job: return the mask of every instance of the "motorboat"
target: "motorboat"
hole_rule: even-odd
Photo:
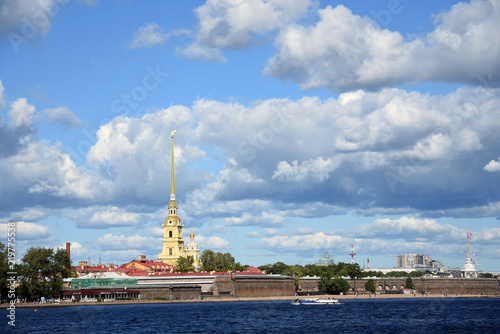
[[[304,299],[296,299],[290,303],[292,304],[290,305],[330,305],[339,304],[338,300],[334,298],[306,298]]]

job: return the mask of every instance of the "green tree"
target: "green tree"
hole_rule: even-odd
[[[366,282],[364,287],[366,291],[371,291],[369,292],[375,293],[376,289],[376,287],[373,279],[368,279],[368,281]]]
[[[20,286],[18,290],[20,296],[32,300],[37,300],[41,297],[51,298],[55,298],[59,297],[62,287],[63,278],[68,278],[71,274],[71,262],[64,249],[59,249],[55,251],[51,248],[40,248],[31,247],[23,257],[21,266],[19,268],[19,273]]]
[[[195,270],[195,268],[193,264],[194,263],[194,259],[193,257],[189,255],[190,256],[184,257],[182,256],[178,258],[175,264],[176,270],[176,272],[191,272]]]
[[[246,271],[249,266],[250,265],[241,265],[240,262],[236,262],[234,265],[234,269],[235,271],[239,271],[241,272]]]
[[[215,252],[214,254],[214,252],[208,249],[204,250],[200,256],[200,259],[202,271],[212,271],[216,270]]]
[[[234,257],[229,253],[224,253],[218,252],[216,253],[210,250],[204,250],[200,257],[201,265],[203,271],[227,271],[232,270],[236,267],[236,263]]]
[[[409,275],[406,280],[405,287],[405,288],[409,289],[413,289],[414,287],[412,280],[412,279]]]
[[[235,265],[235,260],[233,256],[229,253],[225,253],[217,252],[215,257],[216,261],[216,270],[225,272],[231,270],[233,270]]]
[[[334,277],[336,278],[326,275],[322,276],[318,284],[318,289],[325,292],[335,294],[345,293],[349,291],[350,286],[348,282],[344,279],[340,277]]]
[[[355,280],[362,277],[362,270],[359,265],[360,264],[354,263],[356,264],[347,264],[345,267],[347,274],[353,281],[354,284],[353,285],[354,290],[356,290],[356,284]]]

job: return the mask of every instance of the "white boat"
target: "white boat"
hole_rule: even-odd
[[[329,299],[321,298],[308,298],[306,299],[296,299],[292,301],[291,305],[330,305],[339,304],[338,300],[334,298],[327,298]]]

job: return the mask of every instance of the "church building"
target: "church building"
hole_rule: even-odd
[[[194,260],[194,265],[199,267],[199,247],[194,242],[194,233],[190,233],[190,241],[187,246],[184,246],[184,241],[182,233],[183,225],[178,215],[178,205],[176,200],[175,187],[174,160],[174,135],[175,131],[171,131],[172,142],[171,165],[171,179],[170,200],[168,206],[168,215],[163,224],[164,231],[162,252],[158,256],[158,260],[170,265],[175,265],[175,264],[179,257],[183,257],[192,256]]]

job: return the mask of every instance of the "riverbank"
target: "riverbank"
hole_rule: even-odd
[[[372,294],[366,294],[364,295],[321,295],[306,297],[308,296],[286,296],[264,297],[243,297],[239,298],[233,297],[212,297],[201,300],[197,299],[173,300],[117,300],[102,302],[72,302],[50,303],[40,303],[36,302],[30,303],[17,303],[15,308],[36,308],[55,307],[78,306],[113,305],[142,304],[154,304],[177,303],[196,303],[219,302],[224,302],[229,303],[234,302],[257,301],[278,301],[276,300],[290,301],[299,298],[329,298],[333,297],[340,300],[355,299],[411,299],[442,298],[500,298],[500,296],[488,295],[453,295],[449,294],[446,296],[442,294],[415,295],[411,294],[382,294],[378,295]],[[0,305],[0,308],[7,308],[11,305],[6,303]]]

